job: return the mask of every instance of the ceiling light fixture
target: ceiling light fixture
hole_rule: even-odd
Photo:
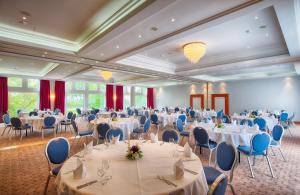
[[[116,48],[119,49],[120,48],[119,45],[116,45]]]
[[[183,52],[185,56],[190,62],[194,64],[198,62],[205,54],[206,50],[206,44],[202,42],[192,42],[183,46]]]
[[[139,33],[138,38],[142,38],[142,35],[140,34]]]
[[[256,20],[260,18],[257,16],[254,17],[255,21]]]
[[[103,79],[107,81],[108,80],[112,77],[112,72],[108,71],[101,71],[101,73],[100,73],[103,78]]]
[[[175,22],[175,18],[171,18],[171,22]]]
[[[104,56],[104,53],[100,53],[100,56]]]

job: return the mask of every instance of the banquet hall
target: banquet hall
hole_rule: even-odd
[[[92,195],[246,195],[284,194],[295,195],[300,194],[300,72],[300,0],[84,0],[0,0],[0,194],[11,195],[27,194]]]

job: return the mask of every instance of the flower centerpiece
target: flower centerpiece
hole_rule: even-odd
[[[138,145],[133,145],[133,146],[128,148],[127,154],[126,156],[128,160],[134,160],[139,159],[143,157],[143,153]]]
[[[215,127],[220,128],[225,128],[225,124],[224,126],[223,122],[221,118],[218,118],[216,123],[215,126]]]

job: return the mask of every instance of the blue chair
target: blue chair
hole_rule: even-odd
[[[208,190],[207,195],[225,195],[226,189],[228,184],[227,184],[228,182],[227,177],[223,173],[219,175],[218,176],[209,186],[209,192]]]
[[[54,114],[57,115],[62,111],[58,108],[57,107],[54,111]]]
[[[35,111],[33,111],[29,113],[29,116],[38,116],[38,113]]]
[[[143,127],[145,124],[147,118],[145,117],[147,116],[142,115],[140,118],[139,123],[140,121],[140,127]]]
[[[228,184],[228,186],[229,184],[234,195],[235,194],[234,187],[233,189],[232,183],[233,177],[233,173],[236,162],[236,157],[237,153],[235,147],[231,144],[229,144],[225,142],[221,142],[217,147],[216,152],[216,162],[214,167],[202,167],[204,168],[204,172],[207,180],[208,185],[212,185],[212,184],[222,173],[219,169],[225,172],[230,172],[230,176],[229,180]],[[224,185],[225,189],[226,191],[226,185],[225,187]]]
[[[178,116],[178,119],[180,119],[184,125],[185,123],[187,118],[185,114],[182,114]]]
[[[127,112],[128,116],[131,116],[135,113],[130,109],[128,109]]]
[[[126,114],[125,113],[121,113],[120,116],[120,118],[126,118]],[[128,116],[130,116],[129,114]]]
[[[81,138],[85,137],[87,143],[88,136],[89,137],[95,138],[92,136],[94,135],[94,131],[92,130],[87,130],[79,131],[78,127],[75,121],[75,119],[74,121],[72,118],[71,123],[73,127],[75,136],[74,141],[73,141],[71,146],[73,146],[73,145],[77,139],[77,144],[81,139]],[[76,119],[76,114],[75,117]],[[74,118],[74,115],[73,116]]]
[[[88,122],[89,122],[96,119],[96,115],[92,114],[89,114],[91,115],[88,115]]]
[[[20,119],[15,117],[13,117],[12,119],[11,117],[11,121],[10,119],[13,129],[13,131],[14,129],[16,134],[16,131],[20,131],[20,138],[22,141],[22,136],[23,136],[21,132],[23,130],[25,130],[26,131],[26,135],[27,137],[27,130],[30,129],[28,130],[32,129],[32,126],[28,124],[25,124],[23,125]]]
[[[145,111],[145,115],[148,119],[149,117],[149,111]]]
[[[47,194],[47,190],[49,182],[51,177],[56,177],[59,173],[63,163],[68,159],[70,150],[70,146],[68,141],[66,138],[62,137],[58,137],[56,138],[50,139],[45,148],[45,154],[48,164],[48,172],[49,172],[44,190],[44,194]],[[52,167],[55,166],[54,168]]]
[[[179,108],[177,107],[176,106],[174,110],[176,114],[178,111],[179,113]]]
[[[64,125],[65,127],[65,133],[66,131],[66,127],[68,126],[70,129],[71,130],[70,126],[71,128],[71,121],[73,114],[73,112],[68,112],[67,117],[66,119],[61,121],[60,124],[61,128],[61,130]]]
[[[159,131],[159,127],[160,123],[159,123],[157,114],[153,114],[150,116],[151,122],[151,124],[153,124],[157,127],[157,131]]]
[[[218,119],[222,119],[224,115],[224,114],[223,110],[221,110],[217,112],[217,117]]]
[[[276,125],[273,127],[271,140],[270,147],[273,152],[273,154],[275,154],[273,150],[273,148],[278,148],[282,157],[285,162],[286,160],[281,149],[281,141],[284,134],[284,128],[280,125]]]
[[[134,109],[134,112],[135,116],[139,116],[139,113],[137,109]]]
[[[174,139],[174,140],[177,144],[179,141],[179,136],[177,132],[177,131],[170,129],[166,129],[162,134],[162,141],[164,142],[168,142],[171,140],[169,139]]]
[[[199,127],[195,127],[197,128],[194,128],[193,132],[196,143],[195,144],[194,153],[197,147],[201,148],[200,149],[200,155],[202,152],[202,147],[205,148],[209,149],[209,166],[210,164],[212,151],[216,149],[217,145],[217,143],[209,139],[209,136],[207,132],[204,128]]]
[[[239,156],[239,163],[240,161],[240,153],[242,153],[247,156],[247,158],[251,174],[252,178],[254,178],[254,176],[251,164],[250,163],[250,156],[253,156],[253,167],[255,164],[255,157],[258,156],[262,156],[266,157],[268,164],[272,177],[274,177],[273,171],[269,160],[267,150],[269,147],[271,139],[269,135],[265,132],[263,132],[253,136],[250,143],[250,146],[238,146]]]
[[[289,123],[288,121],[289,117],[288,119],[288,113],[286,112],[282,112],[279,117],[279,122],[283,127],[284,129],[288,130],[291,137],[292,137],[292,135],[289,127],[290,127],[288,123]]]
[[[93,108],[90,112],[90,115],[96,115],[96,113],[94,109]]]
[[[80,108],[76,108],[76,111],[79,117],[80,116],[82,115],[82,112]]]
[[[55,126],[56,118],[52,116],[49,116],[44,118],[44,123],[42,127],[43,131],[45,129],[53,129],[53,130],[55,134],[56,129],[55,131]]]
[[[251,115],[256,116],[258,116],[258,111],[253,111],[252,110]]]
[[[120,135],[120,139],[122,142],[123,138],[123,133],[122,129],[118,128],[112,128],[108,130],[106,134],[106,138],[107,140],[111,140],[113,136],[115,137]]]
[[[210,117],[207,117],[203,118],[204,123],[209,123],[212,119]]]
[[[195,114],[196,114],[194,110],[190,110],[190,114],[189,112],[191,118],[194,119],[195,118]]]
[[[184,137],[185,137],[189,138],[190,134],[190,133],[189,131],[185,131],[184,128],[184,127],[183,123],[181,119],[177,119],[176,124],[177,129],[180,135],[181,137],[182,135],[181,144],[182,142]]]
[[[231,123],[230,117],[227,115],[223,115],[222,119],[223,123],[227,123],[227,124]]]
[[[245,125],[246,124],[250,127],[254,126],[253,125],[253,124],[252,120],[248,119],[242,119],[240,123],[240,125]]]
[[[110,116],[112,117],[110,118],[117,118],[117,113],[116,112],[112,112]]]
[[[5,127],[1,135],[2,136],[3,136],[7,128],[10,128],[8,130],[8,134],[12,128],[11,120],[9,115],[8,114],[4,114],[2,117]]]
[[[150,119],[147,119],[145,122],[144,126],[142,127],[144,128],[137,128],[133,130],[133,133],[140,134],[147,134],[150,128]]]
[[[259,130],[262,131],[264,131],[264,133],[267,129],[266,120],[260,117],[256,117],[253,122],[255,126],[256,123],[259,127]]]
[[[98,124],[96,128],[98,133],[98,138],[97,143],[99,143],[99,140],[105,140],[105,138],[107,131],[111,128],[109,124],[107,123],[102,123]]]

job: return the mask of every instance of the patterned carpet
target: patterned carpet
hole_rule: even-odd
[[[17,194],[42,194],[47,176],[47,162],[44,153],[44,149],[46,142],[54,136],[51,132],[46,133],[44,140],[41,140],[41,134],[36,132],[24,138],[21,142],[18,137],[13,137],[10,141],[7,136],[0,137],[0,194],[6,194],[10,195]],[[252,194],[258,195],[273,194],[300,194],[300,126],[292,128],[293,137],[291,138],[287,133],[283,139],[283,151],[287,159],[285,163],[279,154],[275,149],[276,156],[270,155],[272,165],[276,178],[272,178],[269,171],[266,159],[258,158],[254,169],[255,179],[250,178],[250,172],[246,158],[242,156],[240,165],[239,163],[235,170],[233,183],[236,193],[245,195]],[[56,194],[56,189],[54,179],[51,179],[48,190],[48,194]],[[203,165],[207,165],[208,153],[204,149],[204,154],[200,155]],[[79,151],[84,144],[80,142],[77,146],[71,149],[71,155]],[[59,136],[63,136],[71,138],[72,135],[70,131],[65,133],[59,133]],[[226,194],[231,194],[230,188],[227,188]]]

